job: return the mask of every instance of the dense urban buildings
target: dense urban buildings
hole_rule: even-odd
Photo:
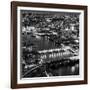
[[[42,77],[58,76],[75,75],[79,75],[79,13],[60,12],[52,12],[38,11],[34,11],[22,10],[21,13],[21,52],[21,65],[22,71],[21,78]]]

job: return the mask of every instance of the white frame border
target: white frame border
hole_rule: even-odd
[[[71,81],[84,80],[84,10],[79,10],[65,9],[61,9],[47,8],[42,8],[28,7],[22,7],[18,6],[17,9],[17,83],[19,84],[32,83],[36,83],[51,82],[56,82]],[[21,31],[20,26],[20,10],[28,10],[43,11],[47,11],[62,12],[70,12],[74,13],[72,12],[81,13],[80,16],[80,29],[79,27],[80,31],[80,75],[76,76],[75,75],[73,76],[74,75],[70,76],[65,76],[51,77],[47,78],[49,77],[45,77],[33,78],[26,78],[20,79],[20,29]]]

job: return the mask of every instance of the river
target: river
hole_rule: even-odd
[[[56,69],[52,69],[50,70],[50,74],[53,76],[60,76],[73,75],[79,75],[79,64],[76,64],[72,66],[63,66]]]

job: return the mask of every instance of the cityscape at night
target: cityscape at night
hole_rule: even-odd
[[[40,11],[22,10],[21,11],[21,50],[21,78],[28,78],[43,77],[62,76],[79,75],[79,62],[80,58],[79,53],[79,25],[79,17],[80,13],[59,12]]]

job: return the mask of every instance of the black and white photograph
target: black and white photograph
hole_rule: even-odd
[[[79,75],[80,58],[79,53],[80,48],[79,45],[80,33],[79,35],[80,19],[80,13],[66,12],[40,11],[25,10],[21,10],[20,12],[21,20],[20,19],[21,29],[20,33],[21,39],[20,47],[21,51],[21,61],[20,59],[21,65],[21,78],[26,78],[45,77],[49,77],[60,76],[64,76]]]
[[[37,87],[52,86],[82,84],[86,84],[87,82],[87,6],[59,4],[50,4],[38,3],[18,2],[12,2],[11,7],[12,12],[11,15],[12,19],[11,20],[11,57],[12,61],[11,68],[11,87],[14,88],[18,88]]]

